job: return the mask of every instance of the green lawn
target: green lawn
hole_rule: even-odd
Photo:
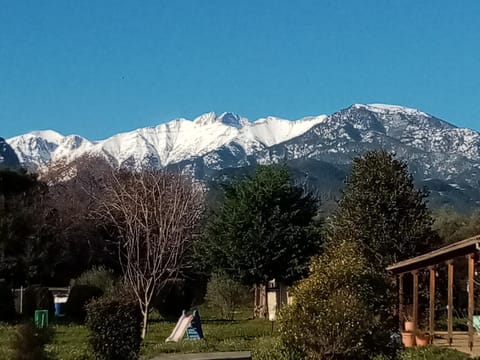
[[[154,316],[149,326],[147,336],[143,344],[141,354],[143,359],[147,359],[162,353],[181,352],[185,353],[194,352],[225,351],[251,350],[254,341],[260,337],[271,334],[271,323],[264,320],[247,320],[247,312],[240,313],[239,320],[230,322],[214,320],[207,312],[202,319],[202,324],[205,340],[190,341],[184,340],[178,343],[164,343],[166,339],[175,326],[174,322],[162,321]],[[82,360],[93,359],[89,349],[88,338],[88,330],[85,326],[75,325],[54,325],[55,335],[53,342],[46,347],[56,360]],[[6,360],[11,358],[11,353],[9,347],[10,340],[15,330],[15,326],[0,324],[0,360]]]

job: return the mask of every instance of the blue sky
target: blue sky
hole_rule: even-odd
[[[73,0],[0,0],[0,136],[9,137],[36,129],[54,129],[65,134],[77,133],[92,139],[101,139],[119,132],[156,124],[178,117],[192,118],[207,111],[232,111],[252,119],[268,115],[294,119],[309,115],[330,113],[355,103],[390,103],[418,108],[458,125],[480,130],[480,0],[449,1],[439,0],[342,0],[269,0],[171,0],[167,1]]]

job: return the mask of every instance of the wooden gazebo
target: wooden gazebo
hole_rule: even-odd
[[[468,295],[468,332],[463,332],[462,337],[469,342],[466,344],[471,352],[473,350],[475,333],[473,325],[474,309],[474,292],[475,260],[478,253],[480,253],[480,235],[479,235],[443,247],[419,256],[398,262],[387,267],[387,271],[396,276],[398,280],[399,305],[398,310],[400,331],[403,331],[403,321],[405,314],[405,294],[404,290],[405,276],[412,276],[412,315],[415,328],[418,329],[419,309],[419,273],[423,271],[428,271],[429,276],[429,308],[428,327],[432,340],[435,335],[439,335],[439,332],[435,332],[435,302],[436,270],[441,265],[446,264],[448,277],[447,285],[448,291],[447,321],[446,344],[452,346],[454,334],[458,340],[460,332],[453,332],[453,303],[454,259],[459,259],[464,258],[468,265],[468,283],[467,287]]]

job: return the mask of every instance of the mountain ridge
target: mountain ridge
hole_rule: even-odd
[[[286,161],[293,166],[295,174],[305,173],[307,167],[317,166],[327,172],[337,167],[342,175],[353,158],[369,150],[382,149],[394,152],[401,159],[407,161],[410,170],[418,184],[430,184],[441,204],[455,203],[460,197],[469,209],[480,205],[480,133],[471,129],[461,128],[420,110],[397,105],[379,104],[354,104],[333,114],[307,117],[294,121],[273,117],[266,117],[252,121],[233,113],[204,113],[193,120],[177,119],[152,127],[142,128],[115,135],[104,140],[92,141],[77,135],[64,136],[53,131],[38,131],[7,139],[24,165],[45,166],[49,162],[64,158],[68,161],[84,154],[105,156],[113,165],[134,168],[160,168],[167,167],[190,173],[198,178],[215,181],[215,177],[222,177],[225,170]],[[321,179],[323,175],[317,174],[316,178]]]
[[[193,120],[180,118],[152,127],[139,128],[128,132],[116,134],[104,140],[92,141],[78,135],[71,135],[65,136],[51,130],[35,131],[7,139],[8,143],[14,148],[22,163],[27,166],[34,165],[44,165],[51,161],[55,161],[64,158],[68,160],[87,153],[115,158],[119,167],[126,159],[122,154],[128,153],[128,149],[136,151],[141,148],[142,154],[128,154],[127,158],[132,155],[135,161],[141,161],[139,157],[146,156],[155,157],[157,162],[154,166],[162,166],[181,161],[189,157],[202,155],[207,153],[231,142],[239,143],[246,152],[251,152],[260,147],[267,147],[299,135],[312,126],[324,119],[327,115],[305,118],[294,121],[273,117],[261,118],[253,122],[232,113],[223,113],[217,116],[214,112],[202,114]]]

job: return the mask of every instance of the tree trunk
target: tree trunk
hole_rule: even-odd
[[[268,280],[266,280],[265,283],[265,297],[264,302],[265,300],[264,307],[264,314],[263,314],[265,319],[267,319],[269,318],[268,307]]]
[[[148,311],[144,311],[146,312],[143,312],[143,316],[142,329],[141,336],[142,340],[144,340],[146,335],[148,319]]]

